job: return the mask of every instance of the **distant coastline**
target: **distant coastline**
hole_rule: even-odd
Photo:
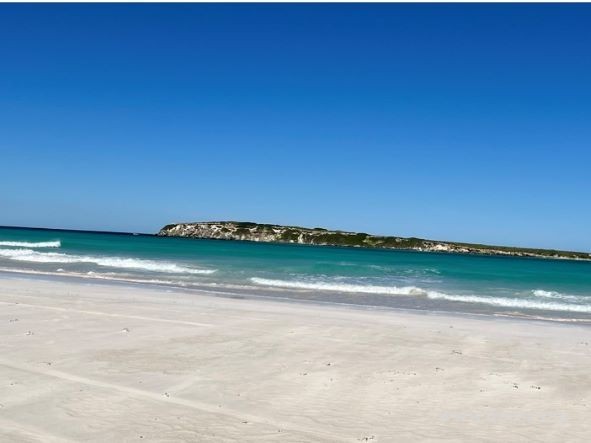
[[[443,252],[463,254],[542,258],[591,261],[591,253],[534,248],[524,248],[431,240],[413,237],[381,236],[364,233],[325,229],[321,228],[309,228],[249,222],[225,221],[207,222],[177,223],[164,226],[157,234],[159,236],[227,240],[237,240],[270,243],[289,243],[315,245],[408,250],[427,252]]]

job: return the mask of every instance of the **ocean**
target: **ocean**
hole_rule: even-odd
[[[45,276],[77,277],[93,281],[113,281],[184,288],[183,296],[195,296],[191,290],[205,290],[221,296],[256,296],[359,305],[367,307],[394,308],[550,319],[564,321],[591,321],[591,262],[583,261],[467,255],[388,250],[176,238],[142,235],[11,228],[0,228],[0,271],[5,277],[15,272]]]

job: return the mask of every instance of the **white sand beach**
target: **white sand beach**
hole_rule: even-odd
[[[157,288],[65,281],[0,277],[0,441],[13,442],[111,441],[274,442],[527,441],[589,441],[591,427],[591,330],[590,326],[498,318],[429,314],[253,299],[236,299]]]

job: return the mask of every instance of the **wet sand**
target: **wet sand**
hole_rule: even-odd
[[[588,441],[591,429],[591,327],[500,318],[445,315],[247,299],[232,299],[160,288],[0,277],[0,441],[22,442],[103,441],[325,442],[457,441]]]

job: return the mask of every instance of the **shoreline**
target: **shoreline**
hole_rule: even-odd
[[[40,279],[0,278],[0,332],[5,339],[0,344],[0,378],[7,380],[1,389],[0,438],[11,441],[145,441],[178,440],[326,442],[446,440],[525,441],[533,435],[542,440],[585,441],[591,429],[587,419],[591,405],[591,329],[583,325],[379,309],[283,301],[264,298],[231,298],[152,287]]]
[[[277,301],[284,303],[307,304],[321,306],[329,306],[342,307],[367,311],[388,311],[421,315],[437,315],[464,318],[473,318],[486,320],[505,319],[521,322],[526,321],[587,326],[591,326],[591,318],[579,318],[557,317],[509,312],[475,312],[446,309],[433,309],[347,302],[317,298],[294,298],[292,290],[279,290],[275,288],[257,287],[209,286],[205,285],[183,286],[176,284],[154,282],[111,277],[102,277],[20,270],[0,269],[0,283],[5,276],[10,279],[52,281],[67,283],[71,281],[75,283],[120,286],[142,289],[157,289],[201,296]],[[318,292],[323,291],[302,291],[303,293]]]
[[[337,302],[314,299],[296,299],[285,296],[257,294],[247,289],[236,292],[223,289],[192,288],[154,283],[135,281],[64,275],[42,274],[26,274],[19,271],[9,272],[2,270],[0,274],[0,292],[2,288],[2,283],[8,280],[24,285],[35,282],[68,286],[78,286],[90,289],[112,289],[116,291],[124,291],[131,290],[143,293],[189,296],[184,300],[190,301],[192,297],[215,300],[235,300],[245,302],[277,304],[277,306],[298,307],[305,309],[335,310],[345,312],[372,313],[397,316],[406,316],[420,318],[437,318],[447,321],[475,321],[504,323],[508,325],[550,325],[586,328],[591,325],[591,320],[583,319],[558,319],[521,315],[506,315],[499,313],[492,314],[392,307]]]

